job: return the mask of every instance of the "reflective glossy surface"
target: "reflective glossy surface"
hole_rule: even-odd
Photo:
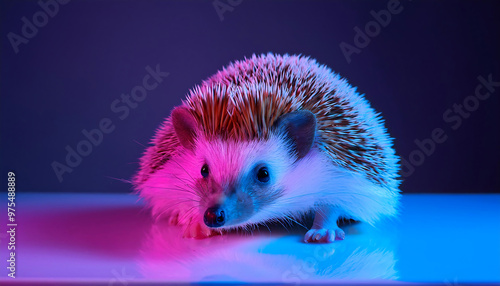
[[[109,194],[32,194],[18,194],[16,201],[16,238],[17,280],[42,281],[64,280],[77,281],[99,281],[111,285],[119,285],[127,280],[182,281],[310,282],[343,279],[354,281],[370,279],[384,279],[415,282],[435,282],[451,285],[462,282],[500,282],[500,195],[404,195],[402,202],[403,208],[399,220],[381,222],[375,228],[363,223],[356,223],[344,226],[347,239],[330,244],[306,244],[301,242],[305,228],[276,225],[269,230],[265,226],[251,233],[234,233],[202,240],[183,239],[177,228],[158,223],[153,224],[136,196]],[[12,281],[7,277],[6,208],[2,207],[1,262],[0,282]],[[7,206],[5,194],[1,201],[2,206]]]

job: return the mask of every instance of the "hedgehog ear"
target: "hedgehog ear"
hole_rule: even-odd
[[[190,150],[194,149],[196,136],[197,136],[197,123],[194,117],[191,113],[188,108],[183,106],[180,106],[175,108],[172,112],[171,116],[171,120],[176,134],[181,145]]]
[[[314,114],[307,110],[299,110],[280,116],[274,124],[275,129],[285,135],[292,144],[293,149],[299,159],[305,156],[310,150],[314,141],[316,128],[316,118]]]

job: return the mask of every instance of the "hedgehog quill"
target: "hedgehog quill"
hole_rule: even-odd
[[[344,239],[345,233],[336,223],[342,218],[358,220],[373,224],[381,217],[397,215],[400,194],[398,177],[399,163],[381,116],[373,110],[367,100],[343,79],[328,68],[307,57],[267,54],[234,62],[192,89],[181,106],[176,107],[160,127],[140,161],[140,168],[133,181],[135,188],[150,206],[155,217],[166,217],[171,224],[182,226],[185,237],[204,238],[228,230],[240,228],[246,229],[258,224],[279,220],[297,220],[310,211],[316,213],[312,227],[304,236],[304,242],[331,242]]]

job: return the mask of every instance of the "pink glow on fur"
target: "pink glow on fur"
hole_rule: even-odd
[[[252,171],[252,167],[260,162],[265,163],[272,171],[271,183],[278,186],[288,170],[288,166],[293,163],[284,144],[277,141],[261,141],[241,142],[217,140],[208,140],[202,137],[197,140],[195,151],[187,150],[183,148],[165,164],[163,168],[152,175],[141,187],[141,195],[151,204],[153,215],[158,218],[164,216],[178,216],[178,224],[188,227],[193,224],[198,224],[201,228],[205,228],[203,221],[203,213],[210,206],[225,198],[220,189],[209,190],[197,189],[196,181],[202,178],[200,171],[204,164],[209,165],[210,175],[222,188],[231,182],[244,179]],[[227,227],[235,227],[233,224]]]

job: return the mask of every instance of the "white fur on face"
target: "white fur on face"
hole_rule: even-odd
[[[302,214],[321,205],[331,205],[336,207],[347,217],[374,223],[382,215],[395,215],[398,195],[370,181],[361,175],[333,165],[325,153],[315,147],[304,157],[297,161],[289,153],[289,148],[281,137],[273,135],[268,140],[244,142],[228,141],[219,139],[211,140],[198,138],[195,151],[187,150],[181,147],[176,154],[158,171],[149,178],[141,187],[141,193],[152,205],[153,214],[158,217],[165,215],[178,216],[179,224],[186,225],[197,223],[203,224],[203,213],[214,204],[222,204],[228,214],[228,222],[222,227],[226,229],[278,219],[296,218]],[[271,178],[267,184],[259,184],[255,179],[255,171],[258,166],[266,166]],[[230,196],[227,192],[231,186],[235,188],[236,192],[251,199],[251,205],[241,206],[237,196]],[[211,184],[204,184],[201,168],[204,164],[208,165]]]
[[[283,190],[282,196],[278,197],[274,202],[262,209],[246,223],[261,223],[269,220],[298,218],[306,212],[324,206],[331,206],[337,208],[339,213],[345,217],[363,221],[373,224],[382,216],[393,216],[397,214],[399,194],[396,190],[384,187],[367,179],[364,175],[334,165],[326,154],[314,146],[305,157],[295,162],[288,160],[281,170],[276,185]],[[271,137],[270,146],[284,145],[279,137]]]

